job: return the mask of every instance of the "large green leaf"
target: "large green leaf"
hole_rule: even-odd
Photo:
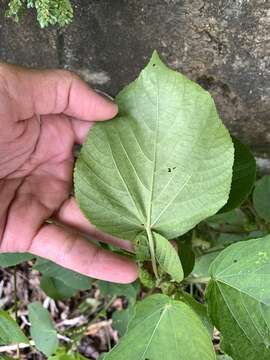
[[[176,250],[171,243],[167,241],[164,237],[157,233],[154,233],[155,247],[156,258],[162,269],[172,277],[172,279],[178,282],[183,281],[184,275],[180,259]]]
[[[39,271],[45,276],[60,281],[59,286],[64,285],[71,290],[86,290],[91,288],[92,279],[88,277],[81,274],[60,266],[46,259],[38,258],[34,268]],[[56,281],[53,285],[57,286],[58,282]],[[61,292],[61,288],[59,291]]]
[[[235,150],[235,157],[233,167],[233,175],[232,180],[231,189],[228,201],[224,207],[219,212],[227,212],[235,208],[240,206],[250,193],[252,189],[255,182],[256,176],[256,161],[254,157],[247,146],[243,144],[237,139],[233,136],[232,138]]]
[[[270,236],[237,243],[230,246],[220,253],[213,262],[210,268],[211,281],[208,286],[206,296],[209,312],[214,325],[221,331],[222,337],[222,347],[225,353],[229,354],[235,360],[243,360],[247,359],[252,360],[265,360],[270,359],[270,265]]]
[[[0,267],[4,267],[3,268],[14,266],[23,262],[28,261],[34,258],[34,256],[30,254],[26,253],[1,253],[0,256]]]
[[[23,343],[27,344],[29,342],[28,340],[14,319],[5,311],[0,311],[0,345],[8,345],[12,344]]]
[[[255,209],[260,217],[264,219],[265,221],[270,222],[270,175],[265,176],[256,182],[255,188],[253,194],[253,202]]]
[[[118,333],[121,337],[126,333],[128,326],[128,322],[129,324],[130,320],[134,315],[134,308],[133,306],[129,306],[129,307],[123,310],[119,311],[115,311],[112,316],[113,322],[112,326],[113,326],[114,329],[118,331]]]
[[[211,337],[212,337],[213,333],[213,326],[210,322],[207,312],[207,307],[204,305],[195,300],[191,295],[186,292],[182,291],[178,291],[175,295],[175,300],[180,300],[188,305],[195,312],[207,329]]]
[[[57,333],[55,329],[51,320],[49,312],[38,302],[33,302],[28,307],[29,313],[29,317],[31,324],[30,332],[33,339],[37,348],[46,355],[49,356],[56,352],[58,346],[58,342]]]
[[[135,314],[128,326],[127,332],[116,347],[104,358],[107,360],[146,360],[144,359],[157,360],[163,359],[170,360],[174,360],[178,359],[185,360],[215,360],[215,356],[210,336],[201,321],[193,311],[183,302],[172,300],[168,297],[164,295],[157,294],[149,297],[137,305],[135,309]]]
[[[136,80],[119,93],[116,99],[119,109],[119,114],[114,120],[95,124],[91,130],[81,152],[75,168],[75,194],[82,211],[93,224],[104,231],[125,239],[133,240],[143,232],[148,235],[149,245],[153,256],[152,230],[168,239],[172,239],[186,232],[203,219],[215,213],[227,202],[231,184],[234,149],[230,136],[219,118],[213,101],[209,94],[198,85],[180,74],[167,68],[161,61],[155,52],[149,63]]]

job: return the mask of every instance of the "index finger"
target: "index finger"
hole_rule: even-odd
[[[5,64],[0,64],[0,89],[7,92],[14,106],[18,120],[22,120],[30,118],[35,114],[43,115],[52,114],[58,114],[62,113],[82,120],[94,121],[110,119],[116,115],[118,110],[116,104],[100,95],[93,90],[74,73],[64,70],[35,70],[13,65]]]

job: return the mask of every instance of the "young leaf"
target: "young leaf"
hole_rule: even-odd
[[[26,261],[32,260],[34,257],[33,255],[26,253],[1,253],[0,256],[0,267],[4,268],[14,266]]]
[[[266,360],[270,358],[270,339],[269,335],[270,321],[270,235],[263,238],[250,240],[234,244],[222,251],[212,264],[210,268],[211,280],[207,289],[206,298],[211,319],[214,325],[221,331],[222,337],[222,349],[234,359],[237,360],[247,359],[252,360]]]
[[[147,234],[153,262],[153,244],[151,244],[151,231],[157,232],[167,239],[172,239],[186,232],[202,220],[215,213],[227,202],[231,184],[234,149],[230,136],[219,118],[213,101],[209,94],[198,85],[180,74],[165,67],[155,51],[149,63],[136,80],[119,93],[116,99],[119,109],[119,114],[114,120],[96,123],[91,130],[77,161],[74,176],[76,198],[83,212],[92,223],[104,231],[127,240],[134,240],[139,233]]]
[[[256,182],[255,188],[253,194],[253,202],[255,209],[259,216],[265,220],[266,222],[270,222],[270,205],[269,207],[270,201],[270,175],[267,175],[262,178]]]
[[[193,311],[183,302],[172,300],[168,297],[164,295],[157,294],[147,298],[137,305],[135,309],[135,314],[128,326],[128,330],[117,346],[113,348],[111,352],[105,356],[105,360],[137,360],[146,359],[155,360],[166,359],[197,360],[215,360],[215,356],[210,336],[201,321]]]
[[[81,274],[60,266],[46,259],[38,258],[34,268],[43,274],[44,276],[56,279],[62,282],[66,286],[78,290],[86,290],[91,288],[92,279],[88,277]]]
[[[233,167],[233,175],[232,180],[231,189],[228,201],[224,207],[219,212],[227,212],[235,208],[239,207],[248,196],[250,194],[255,182],[256,178],[256,161],[254,157],[247,146],[243,144],[237,139],[233,136],[232,138],[235,150],[235,157]]]
[[[28,344],[29,342],[17,323],[16,322],[6,311],[1,310],[0,313],[0,345],[6,345],[22,343]]]
[[[57,350],[58,346],[58,342],[57,333],[55,329],[51,320],[49,312],[38,302],[33,302],[28,307],[29,313],[29,317],[31,324],[30,332],[33,339],[38,350],[42,352],[47,356],[52,355]]]
[[[143,262],[151,259],[151,255],[149,249],[148,241],[146,235],[142,233],[137,236],[135,240],[135,245],[136,259],[139,261]]]
[[[155,248],[156,258],[162,269],[171,276],[174,281],[180,282],[184,279],[184,275],[180,259],[176,250],[169,241],[159,234],[154,232]]]

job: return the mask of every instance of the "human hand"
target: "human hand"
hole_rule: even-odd
[[[103,249],[88,241],[83,234],[88,234],[102,241],[130,250],[132,246],[128,242],[103,234],[88,222],[80,211],[74,198],[70,197],[74,161],[73,150],[74,143],[82,143],[93,121],[100,121],[115,117],[118,107],[94,92],[81,80],[70,72],[59,70],[44,71],[30,70],[15,66],[2,64],[0,68],[0,252],[28,252],[51,260],[63,266],[92,277],[122,283],[132,282],[137,276],[137,267],[132,261]],[[45,223],[49,219],[54,219],[53,223]]]

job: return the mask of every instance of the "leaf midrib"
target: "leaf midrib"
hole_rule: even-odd
[[[147,213],[147,217],[146,228],[147,232],[151,231],[151,226],[152,208],[153,202],[154,184],[156,168],[157,147],[158,136],[159,126],[159,91],[158,76],[156,75],[157,90],[156,101],[156,121],[155,136],[154,143],[153,158],[153,162],[151,180],[150,191],[148,209]]]

